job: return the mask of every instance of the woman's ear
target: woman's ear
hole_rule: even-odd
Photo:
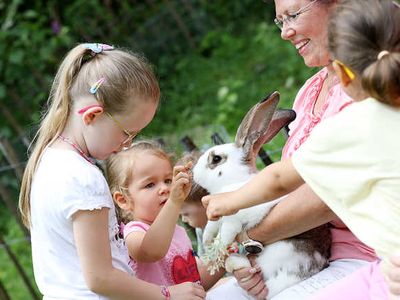
[[[346,68],[345,66],[341,64],[336,61],[333,61],[332,65],[339,79],[341,84],[345,87],[346,87],[352,82],[354,78],[350,78],[352,77],[348,74],[348,71],[344,68]],[[351,72],[350,69],[349,71]]]
[[[98,107],[97,105],[89,108],[85,111],[83,112],[82,117],[84,124],[87,125],[91,124],[97,117],[101,115],[104,111],[103,107],[99,105]]]
[[[128,210],[129,206],[129,203],[127,197],[120,192],[118,191],[117,191],[113,193],[113,199],[116,204],[123,210],[125,211]]]

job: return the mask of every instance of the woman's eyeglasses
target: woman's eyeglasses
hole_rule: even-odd
[[[317,2],[317,0],[313,0],[308,4],[298,10],[297,12],[285,15],[283,15],[281,19],[276,18],[275,17],[274,22],[278,27],[281,31],[283,28],[284,24],[289,25],[289,24],[293,24],[297,20],[300,15],[310,10],[310,9],[315,2]]]

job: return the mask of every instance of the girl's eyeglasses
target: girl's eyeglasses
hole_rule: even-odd
[[[285,23],[286,25],[295,23],[299,16],[304,13],[310,10],[310,9],[315,2],[317,2],[317,0],[313,0],[308,4],[301,8],[296,12],[285,15],[282,16],[282,19],[275,18],[274,21],[274,22],[278,27],[281,30],[283,30],[283,27]]]
[[[131,133],[123,127],[119,121],[110,113],[109,112],[105,112],[107,116],[109,116],[114,122],[127,136],[127,138],[122,142],[121,147],[122,145],[122,150],[127,150],[131,148],[133,139],[137,136],[137,132],[133,133]]]
[[[106,111],[105,112],[105,113],[127,136],[127,137],[121,144],[122,151],[123,150],[127,150],[131,148],[133,139],[137,136],[138,133],[137,132],[133,133],[131,133],[123,127],[121,123],[110,113]],[[85,112],[89,109],[93,107],[102,107],[101,105],[95,104],[96,105],[91,105],[83,108],[78,111],[79,114],[83,114]]]

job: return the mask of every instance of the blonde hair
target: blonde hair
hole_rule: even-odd
[[[23,176],[19,198],[19,207],[24,224],[30,228],[30,196],[33,177],[44,149],[62,132],[66,125],[71,109],[74,100],[80,97],[90,97],[89,88],[103,76],[107,80],[96,93],[96,99],[103,106],[105,111],[112,113],[123,113],[130,107],[132,100],[143,99],[158,104],[160,95],[160,89],[156,78],[151,68],[144,58],[138,55],[122,49],[114,49],[95,53],[82,43],[69,51],[59,67],[51,88],[48,100],[47,109],[43,115],[39,128],[30,146],[32,150]]]
[[[111,155],[105,162],[105,168],[106,178],[112,194],[119,192],[125,196],[129,196],[127,188],[132,181],[134,170],[134,166],[139,154],[146,152],[162,159],[164,159],[170,163],[172,170],[173,163],[170,155],[162,148],[161,144],[151,140],[142,140],[133,143],[130,149]],[[117,204],[116,208],[118,221],[125,223],[131,220],[131,216],[120,209]]]

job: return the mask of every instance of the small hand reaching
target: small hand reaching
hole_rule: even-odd
[[[169,287],[170,295],[170,299],[173,300],[196,300],[205,299],[206,293],[201,285],[191,282],[185,282],[180,284],[172,286]]]
[[[176,203],[180,204],[184,202],[188,195],[190,191],[192,183],[191,173],[192,163],[190,162],[183,166],[175,166],[173,170],[173,176],[171,188],[170,193],[170,200]]]
[[[218,220],[220,217],[237,213],[238,209],[235,208],[233,204],[232,199],[236,192],[229,192],[225,193],[205,196],[202,199],[203,206],[207,209],[206,211],[208,219],[214,221]]]

